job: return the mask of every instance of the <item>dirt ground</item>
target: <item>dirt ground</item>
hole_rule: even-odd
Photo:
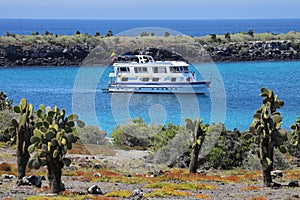
[[[93,176],[103,176],[98,171],[102,169],[109,169],[121,174],[129,180],[136,175],[147,174],[144,178],[149,179],[170,173],[170,169],[165,166],[154,165],[146,162],[144,158],[149,154],[145,151],[127,151],[114,149],[103,155],[99,154],[95,155],[88,155],[72,154],[68,155],[73,161],[70,167],[63,168],[63,171],[69,173],[69,175],[64,175],[62,179],[65,185],[67,191],[82,195],[87,195],[87,189],[93,185],[97,185],[101,190],[105,194],[115,191],[127,190],[126,191],[142,190],[144,195],[143,199],[199,199],[203,198],[208,199],[220,199],[224,200],[235,199],[284,199],[288,200],[293,199],[300,199],[300,187],[290,188],[284,186],[278,189],[266,188],[262,187],[261,176],[244,181],[236,181],[223,182],[219,180],[210,180],[198,181],[199,184],[206,184],[215,186],[215,189],[200,189],[184,190],[190,194],[187,196],[176,196],[154,197],[150,195],[147,198],[147,194],[153,193],[155,189],[147,187],[145,183],[128,182],[112,180],[106,181],[102,181],[85,180],[81,178],[82,174],[77,174],[70,175],[71,172],[76,172],[80,170],[87,169],[86,173],[93,174]],[[1,177],[0,178],[0,199],[23,199],[31,196],[35,196],[39,199],[49,198],[56,195],[49,193],[48,186],[48,181],[43,181],[42,187],[38,188],[34,186],[16,186],[16,178],[9,179]],[[16,159],[14,149],[4,147],[0,149],[0,163],[7,163],[16,164]],[[224,171],[215,171],[211,170],[200,172],[210,176],[215,176],[217,173],[219,177],[227,177],[228,172]],[[136,197],[129,197],[125,198],[117,197],[111,199],[139,199]],[[287,184],[289,180],[287,179],[278,180],[283,184]],[[169,180],[169,184],[177,184],[176,180]],[[42,174],[46,174],[46,169],[42,169]],[[28,173],[33,174],[37,172],[32,170]],[[293,171],[294,174],[300,171]],[[244,172],[249,174],[252,172]],[[93,195],[92,197],[98,198]],[[73,199],[71,196],[69,199]]]

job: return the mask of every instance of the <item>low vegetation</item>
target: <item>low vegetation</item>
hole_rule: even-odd
[[[297,151],[295,148],[299,148],[299,119],[291,126],[292,131],[287,131],[280,128],[282,121],[282,117],[276,109],[281,108],[284,104],[272,91],[262,87],[260,96],[264,97],[262,107],[254,114],[254,120],[248,131],[241,133],[236,129],[232,131],[226,130],[224,126],[212,124],[210,125],[203,125],[197,120],[186,119],[186,127],[177,127],[173,125],[169,125],[170,129],[166,129],[159,126],[150,126],[146,124],[140,119],[119,127],[113,132],[112,136],[116,145],[122,148],[134,148],[152,150],[151,162],[167,164],[170,167],[190,167],[190,172],[196,173],[199,166],[202,169],[233,169],[238,167],[248,169],[257,169],[255,162],[260,162],[263,171],[264,183],[267,187],[272,183],[271,172],[274,168],[283,169],[292,166],[288,164],[291,156],[283,154],[293,151],[295,156]],[[206,157],[200,159],[195,158],[199,153],[202,143],[206,139],[208,140],[215,135],[217,135],[216,141]],[[155,141],[155,138],[164,138],[164,142],[160,143]],[[133,138],[133,134],[128,134],[131,129],[134,133],[138,133]],[[290,143],[287,138],[291,138]],[[153,149],[153,144],[157,145]],[[257,152],[258,157],[254,156]],[[192,163],[193,157],[195,162]]]
[[[286,33],[276,34],[267,32],[265,33],[254,33],[253,29],[247,32],[231,33],[227,33],[223,35],[220,35],[212,34],[201,37],[195,37],[196,40],[203,43],[211,43],[216,42],[220,43],[235,42],[241,42],[260,41],[264,42],[268,41],[283,40],[292,40],[290,41],[300,40],[300,33],[298,32],[292,31],[288,33]]]
[[[111,38],[109,37],[113,36],[112,30],[103,36],[96,33],[95,35],[83,34],[78,31],[73,35],[41,34],[23,35],[8,33],[4,36],[0,36],[0,46],[11,44],[28,45],[37,44],[46,46],[50,46],[54,44],[64,44],[68,45],[81,44],[88,44],[94,46],[110,40],[111,39],[116,40],[125,36],[116,36]],[[215,42],[220,43],[237,42],[264,41],[286,40],[295,41],[300,40],[300,32],[292,31],[288,33],[275,34],[266,32],[267,33],[255,33],[252,29],[247,32],[231,33],[227,33],[223,35],[211,34],[204,36],[194,37],[195,40],[201,43],[213,43]],[[142,32],[140,36],[147,40],[151,40],[151,38],[156,37],[154,33],[150,33]],[[173,37],[167,31],[162,38],[169,39]]]
[[[99,127],[97,127],[89,125],[82,128],[77,128],[77,134],[80,139],[80,142],[84,144],[105,144],[106,142],[106,132],[99,129]]]
[[[104,36],[101,36],[100,33],[96,33],[93,36],[88,34],[81,34],[79,30],[73,35],[64,35],[52,34],[47,31],[43,34],[39,34],[38,32],[33,32],[32,35],[21,35],[7,32],[4,36],[0,36],[0,45],[17,44],[26,46],[27,45],[37,44],[39,45],[50,46],[54,44],[63,44],[70,45],[79,44],[83,44],[87,43],[91,45],[97,45],[102,40],[113,35],[112,31],[108,31]]]
[[[84,163],[80,169],[70,167],[72,160],[65,155],[74,147],[73,152],[86,152],[88,146],[94,149],[100,145],[106,144],[105,133],[93,126],[85,126],[76,114],[66,115],[66,111],[57,107],[47,108],[42,105],[36,110],[23,98],[18,105],[11,107],[11,102],[3,92],[1,104],[3,108],[0,113],[9,111],[16,114],[10,121],[10,125],[0,132],[1,148],[5,147],[8,140],[11,145],[15,140],[17,147],[17,165],[6,162],[0,162],[0,173],[15,175],[21,180],[27,173],[32,174],[31,169],[37,170],[35,174],[43,175],[47,174],[49,182],[49,188],[40,188],[41,192],[48,191],[61,194],[58,198],[89,199],[104,199],[127,198],[132,197],[132,191],[112,188],[102,196],[92,196],[88,194],[79,194],[71,190],[63,192],[64,188],[61,179],[62,175],[69,177],[74,181],[113,183],[117,186],[121,184],[135,184],[145,189],[144,198],[190,197],[202,199],[211,198],[211,194],[203,191],[213,191],[227,184],[241,184],[238,190],[242,192],[258,192],[262,189],[256,184],[263,174],[263,186],[268,187],[275,183],[270,173],[273,169],[282,167],[283,161],[288,162],[299,154],[295,153],[299,148],[300,117],[296,120],[289,131],[281,129],[282,117],[278,111],[284,104],[272,90],[261,88],[262,106],[255,112],[253,122],[250,126],[248,131],[242,133],[237,130],[229,131],[221,124],[210,124],[205,125],[198,119],[185,119],[186,126],[176,126],[171,123],[167,126],[157,125],[148,125],[140,118],[131,120],[127,124],[116,127],[112,134],[114,145],[119,148],[128,149],[139,149],[151,151],[148,161],[168,166],[168,170],[162,170],[156,173],[123,174],[127,172],[105,167],[99,164],[91,165]],[[296,169],[285,170],[284,180],[299,180],[300,176]],[[261,170],[249,170],[255,162],[260,163]],[[214,169],[223,169],[219,171],[211,171],[207,174],[203,171],[198,170]],[[264,198],[259,196],[252,196],[251,199]],[[31,196],[26,199],[36,199],[36,196]],[[254,154],[258,153],[256,159],[252,160]],[[205,192],[199,195],[198,191]],[[207,141],[213,142],[207,145]],[[47,166],[47,170],[41,166]],[[65,165],[66,171],[62,171]],[[200,153],[205,156],[199,157]]]

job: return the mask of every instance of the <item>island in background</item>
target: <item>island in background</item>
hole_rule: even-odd
[[[193,45],[195,49],[203,50],[209,55],[210,59],[204,58],[201,62],[206,62],[210,61],[219,62],[251,61],[276,60],[296,60],[300,59],[300,32],[290,32],[286,34],[275,34],[269,33],[255,34],[250,30],[246,33],[243,32],[235,34],[226,33],[225,35],[220,35],[212,34],[201,37],[179,36],[172,36],[167,32],[162,36],[156,36],[152,33],[143,32],[140,36],[135,37],[113,36],[112,33],[101,36],[98,34],[93,35],[77,33],[71,36],[63,35],[55,35],[48,32],[43,35],[36,34],[30,35],[20,35],[7,33],[6,36],[0,36],[0,66],[80,66],[86,58],[96,47],[102,51],[105,51],[103,59],[108,60],[111,53],[116,48],[122,49],[124,53],[131,51],[130,47],[136,47],[141,49],[150,47],[145,46],[145,41],[148,43],[159,43],[161,47],[176,52],[176,48],[179,46],[181,50],[186,52],[190,50],[189,45]],[[161,54],[159,59],[166,59],[168,55]],[[192,57],[195,52],[190,52]]]

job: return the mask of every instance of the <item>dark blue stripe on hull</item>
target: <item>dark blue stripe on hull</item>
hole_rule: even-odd
[[[174,82],[170,83],[171,82],[163,83],[138,83],[122,82],[117,82],[113,84],[110,85],[143,85],[147,86],[152,85],[154,86],[167,85],[186,86],[191,85],[195,86],[196,85],[206,85],[210,83],[208,82],[202,81],[204,82],[196,82],[182,83],[178,83]]]

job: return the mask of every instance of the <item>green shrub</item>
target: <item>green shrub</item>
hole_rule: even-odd
[[[165,126],[162,127],[160,131],[156,134],[154,134],[151,138],[150,136],[151,144],[151,150],[154,152],[158,151],[160,149],[168,144],[168,140],[169,141],[175,137],[175,135],[181,132],[182,132],[183,127],[178,126],[174,125],[171,123],[169,123],[167,127]]]
[[[8,129],[11,125],[11,120],[16,117],[16,114],[10,109],[5,109],[7,110],[0,111],[0,141],[6,142],[10,140],[11,139],[11,135],[8,130]]]
[[[80,140],[83,144],[103,144],[106,142],[105,137],[106,137],[106,133],[105,131],[101,131],[98,127],[89,125],[82,128],[77,128],[77,133]]]
[[[11,137],[10,134],[7,129],[11,126],[11,118],[12,120],[15,116],[15,115],[11,108],[11,105],[13,101],[7,97],[6,93],[5,93],[1,91],[0,94],[0,141],[4,141],[5,142],[9,141]]]
[[[189,164],[190,160],[191,146],[191,136],[190,134],[185,127],[180,127],[177,134],[171,139],[169,141],[168,140],[166,145],[161,147],[161,148],[156,150],[149,159],[152,162],[158,164],[166,164],[170,167],[176,167],[187,168]]]
[[[150,138],[154,136],[156,134],[161,131],[162,127],[153,125],[151,126],[148,125],[140,118],[136,119],[134,119],[129,121],[124,125],[119,126],[113,131],[111,135],[114,140],[114,144],[119,147],[125,149],[143,149],[145,150],[151,147],[151,140]]]
[[[203,165],[209,168],[222,169],[231,169],[242,166],[243,162],[250,150],[250,143],[242,139],[241,134],[237,129],[230,131],[226,131],[224,126],[220,124],[216,125],[211,125],[210,127],[211,131],[210,131],[209,135],[214,135],[213,132],[217,132],[221,133],[217,143],[213,149],[209,153],[206,159],[206,164]]]
[[[144,150],[149,149],[154,153],[167,145],[169,140],[174,139],[175,135],[179,133],[183,127],[173,125],[173,124],[169,123],[168,126],[158,125],[147,125],[141,118],[137,118],[127,122],[125,125],[118,126],[111,135],[114,140],[114,144],[119,147],[123,149],[142,149]]]

